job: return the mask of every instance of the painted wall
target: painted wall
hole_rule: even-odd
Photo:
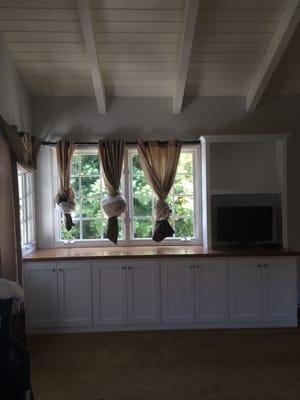
[[[15,64],[5,44],[0,39],[0,114],[8,123],[17,125],[19,131],[31,131],[31,105],[30,98],[24,85],[23,82],[16,69]]]

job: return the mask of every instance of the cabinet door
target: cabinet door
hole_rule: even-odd
[[[110,261],[105,261],[101,263],[93,263],[93,287],[94,291],[93,295],[94,301],[94,323],[97,325],[118,325],[126,323],[127,319],[126,312],[126,264],[122,261]]]
[[[73,327],[88,326],[92,325],[91,298],[91,270],[90,263],[84,262],[66,262],[58,264],[59,299],[59,325],[62,327]]]
[[[219,260],[206,260],[197,260],[195,268],[195,301],[196,321],[201,322],[215,322],[226,321],[228,309],[227,290],[227,271],[226,262]]]
[[[26,323],[28,328],[50,328],[58,326],[58,294],[57,279],[56,264],[52,263],[35,263],[31,264],[25,263],[24,266],[25,270],[24,277],[25,305],[26,311]]]
[[[133,324],[138,323],[160,323],[160,294],[159,263],[155,260],[144,260],[142,259],[137,261],[136,260],[127,262],[127,285],[128,293],[127,297],[128,301],[128,322]]]
[[[176,260],[172,258],[162,262],[161,264],[162,278],[162,316],[163,322],[170,323],[185,323],[194,321],[193,276],[193,260],[188,260],[180,259]]]
[[[297,320],[297,278],[296,263],[293,258],[278,258],[274,259],[262,259],[263,271],[263,319],[267,321],[290,321]]]
[[[260,321],[262,316],[262,269],[260,260],[251,260],[242,259],[238,260],[234,260],[230,261],[229,270],[230,301],[230,317],[232,321]]]

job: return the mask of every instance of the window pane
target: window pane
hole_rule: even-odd
[[[192,217],[193,213],[194,203],[194,201],[192,197],[179,196],[174,198],[174,214],[177,216],[188,216]]]
[[[102,214],[100,204],[100,198],[98,197],[95,197],[91,198],[86,198],[82,199],[82,217],[86,218],[87,217],[98,217],[102,216]]]
[[[79,173],[79,156],[77,155],[73,155],[72,159],[71,174],[72,175],[78,175]]]
[[[152,199],[148,197],[144,197],[140,196],[139,198],[134,198],[133,201],[133,212],[135,216],[152,216]]]
[[[181,218],[175,220],[175,237],[179,238],[180,237],[194,237],[193,220],[190,218]]]
[[[193,176],[191,175],[177,175],[175,179],[175,183],[173,188],[174,194],[193,194],[194,189],[193,180]]]
[[[132,187],[133,195],[137,197],[144,196],[144,197],[147,196],[153,197],[152,196],[153,193],[151,188],[147,181],[147,179],[143,176],[133,176],[132,181]]]
[[[179,159],[177,170],[177,174],[192,174],[193,172],[193,157],[192,153],[190,153],[182,152]]]
[[[94,177],[82,177],[81,180],[81,195],[86,196],[90,196],[101,193],[100,192],[100,178]]]
[[[64,225],[64,221],[62,219],[61,224],[61,239],[64,240],[71,240],[80,239],[80,225],[78,220],[73,220],[74,225],[70,231],[67,231]]]
[[[75,179],[74,177],[70,179],[71,186],[74,192],[76,197],[80,196],[79,195],[79,178],[76,177]]]
[[[136,219],[135,217],[133,225],[134,233],[134,238],[151,238],[152,236],[152,218]]]
[[[99,173],[99,159],[98,155],[81,155],[81,174],[84,175],[98,175]]]
[[[133,156],[132,154],[132,174],[143,174],[142,168],[140,162],[138,154],[134,154]]]
[[[82,223],[82,229],[83,239],[101,239],[103,230],[103,224],[101,220],[100,219],[97,219],[93,220],[83,220]]]

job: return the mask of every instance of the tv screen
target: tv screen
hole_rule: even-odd
[[[236,242],[240,243],[259,242],[263,242],[272,241],[273,237],[273,211],[272,207],[263,206],[257,207],[221,207],[217,208],[217,242]]]

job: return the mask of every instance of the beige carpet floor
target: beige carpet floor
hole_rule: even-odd
[[[226,330],[204,331],[179,331],[104,333],[30,336],[27,341],[32,354],[33,387],[36,400],[198,400],[300,400],[300,329],[273,329],[271,330]]]

